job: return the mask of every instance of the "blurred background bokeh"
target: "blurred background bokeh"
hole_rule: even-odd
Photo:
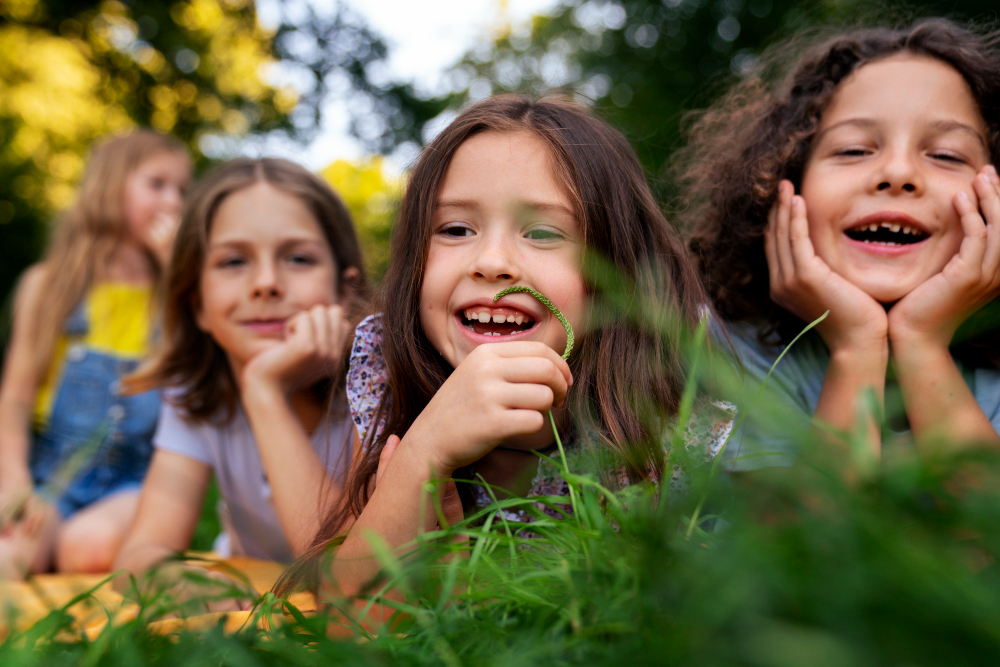
[[[541,92],[552,89],[569,90],[624,132],[634,145],[659,193],[665,198],[671,193],[664,171],[680,141],[679,123],[685,111],[706,105],[730,79],[746,71],[764,46],[802,27],[825,21],[850,22],[862,17],[943,15],[987,21],[996,19],[997,0],[952,0],[948,2],[873,3],[847,0],[537,0],[544,13],[511,21],[506,0],[470,0],[463,11],[481,11],[476,35],[452,35],[469,50],[434,74],[436,86],[423,86],[391,69],[391,43],[379,34],[371,17],[392,13],[409,1],[371,0],[358,6],[313,0],[189,0],[163,1],[140,0],[0,0],[0,302],[9,316],[10,293],[20,272],[39,257],[52,222],[71,200],[91,143],[106,133],[144,124],[176,135],[189,145],[200,171],[225,158],[243,154],[305,155],[323,136],[332,99],[347,116],[341,127],[356,148],[313,165],[347,201],[359,226],[367,258],[376,276],[384,268],[394,205],[409,159],[460,106],[502,90]],[[418,6],[431,20],[449,7],[426,0]],[[442,36],[415,30],[409,48],[421,49],[420,40],[440,40]]]

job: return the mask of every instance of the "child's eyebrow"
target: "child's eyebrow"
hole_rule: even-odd
[[[577,214],[569,208],[561,204],[552,202],[532,201],[522,201],[517,203],[517,210],[544,211],[550,211],[566,215],[575,219]],[[440,200],[436,203],[435,208],[459,208],[476,210],[480,208],[480,204],[474,200]]]
[[[957,130],[966,132],[973,135],[981,145],[981,146],[988,154],[990,151],[986,139],[979,130],[974,127],[962,122],[953,120],[940,120],[933,123],[931,126],[943,133]]]
[[[956,131],[962,131],[972,134],[988,154],[989,150],[986,139],[978,129],[960,121],[943,119],[931,122],[930,126],[941,133]],[[850,118],[825,128],[816,135],[814,142],[818,143],[827,133],[837,128],[850,125],[866,129],[875,127],[879,124],[876,120],[868,118]]]

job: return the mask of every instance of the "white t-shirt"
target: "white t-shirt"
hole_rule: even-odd
[[[294,555],[281,527],[271,496],[271,491],[251,428],[242,407],[238,407],[232,421],[223,428],[207,423],[190,423],[183,418],[177,408],[164,399],[153,444],[156,448],[185,456],[210,466],[215,474],[221,497],[219,515],[229,546],[230,555],[242,555],[274,561],[292,561]],[[310,441],[332,479],[342,485],[348,469],[351,450],[352,423],[345,410],[344,418],[323,420],[313,434]]]

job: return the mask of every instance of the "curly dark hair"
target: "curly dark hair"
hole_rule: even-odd
[[[805,325],[799,318],[771,302],[763,239],[768,213],[777,196],[777,186],[782,179],[789,179],[798,189],[823,112],[841,82],[861,66],[896,54],[907,53],[936,59],[954,67],[966,80],[986,122],[991,160],[996,165],[1000,149],[1000,30],[977,30],[941,18],[920,21],[901,29],[882,27],[854,29],[833,34],[818,32],[789,40],[767,51],[756,67],[713,106],[693,118],[686,147],[680,152],[674,168],[683,193],[678,217],[688,233],[688,243],[714,305],[727,321],[760,321],[759,340],[773,344],[787,344]],[[1000,357],[1000,337],[975,336],[962,347],[978,350],[967,357],[979,366]]]

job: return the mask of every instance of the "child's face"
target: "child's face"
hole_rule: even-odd
[[[586,302],[586,290],[581,271],[581,233],[572,202],[554,173],[549,149],[542,140],[528,131],[480,133],[465,141],[454,154],[439,191],[434,214],[426,269],[421,288],[420,315],[424,332],[437,351],[455,368],[478,344],[520,340],[541,341],[561,353],[567,340],[562,325],[532,296],[521,293],[508,295],[494,305],[493,297],[506,286],[521,285],[532,287],[548,297],[575,327],[581,324]]]
[[[321,227],[303,201],[262,182],[232,194],[223,200],[212,221],[205,261],[199,284],[199,302],[196,308],[197,325],[212,337],[226,352],[236,371],[260,351],[283,340],[285,320],[315,305],[330,305],[338,302],[336,262]]]
[[[162,151],[143,161],[127,177],[124,190],[124,213],[128,229],[132,237],[146,244],[150,228],[160,218],[165,216],[175,220],[179,217],[185,193],[191,179],[191,164],[186,155],[175,151]]]
[[[971,183],[980,168],[989,162],[985,123],[967,84],[958,72],[940,60],[901,54],[863,66],[842,82],[824,113],[802,178],[801,193],[807,205],[810,234],[816,252],[837,273],[882,303],[895,302],[942,269],[958,250],[964,235],[952,200],[961,191],[977,202]]]

